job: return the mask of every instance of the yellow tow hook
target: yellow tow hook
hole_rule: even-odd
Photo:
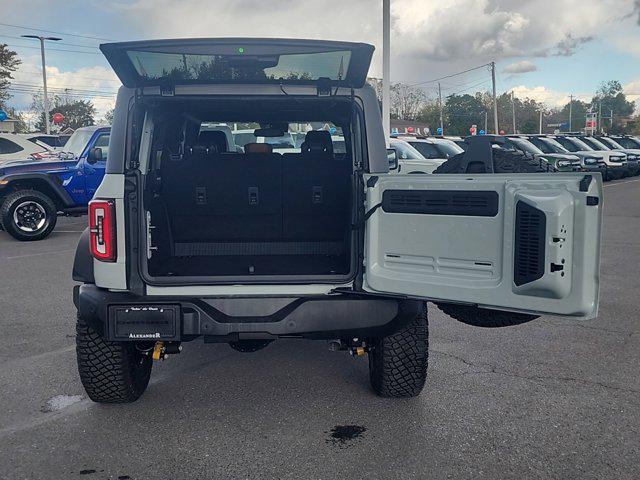
[[[152,357],[153,361],[164,360],[165,355],[164,353],[165,351],[164,342],[160,341],[157,341],[153,350]]]

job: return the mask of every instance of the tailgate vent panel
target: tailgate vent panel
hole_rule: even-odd
[[[545,257],[546,217],[544,212],[519,200],[516,205],[514,272],[514,282],[516,286],[524,285],[539,279],[544,275]]]
[[[483,216],[492,217],[498,214],[499,194],[494,191],[450,191],[440,190],[434,191],[398,190],[385,190],[383,194],[382,209],[388,213],[399,213],[467,216]]]

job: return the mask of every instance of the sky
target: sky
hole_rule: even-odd
[[[497,62],[498,93],[513,90],[519,98],[532,98],[554,108],[565,104],[571,96],[588,101],[602,81],[619,80],[632,100],[640,98],[640,0],[391,0],[392,20],[392,60],[391,81],[420,85],[431,98],[437,94],[437,78],[470,69],[468,73],[440,81],[444,96],[490,89],[490,72],[483,64]],[[6,43],[17,52],[23,63],[15,77],[11,105],[22,111],[29,110],[32,93],[42,85],[38,41],[20,38],[24,33],[61,36],[61,41],[47,43],[47,71],[49,87],[56,92],[67,92],[74,98],[92,99],[98,110],[98,118],[113,106],[115,93],[120,83],[97,47],[103,42],[161,38],[212,37],[286,37],[358,41],[377,46],[369,76],[381,76],[382,0],[351,0],[347,2],[296,0],[61,0],[55,3],[48,0],[0,0],[0,43]]]

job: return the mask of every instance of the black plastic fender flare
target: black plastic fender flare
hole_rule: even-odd
[[[80,236],[76,249],[72,273],[73,280],[79,282],[93,284],[95,283],[94,273],[93,258],[90,251],[90,234],[88,226]]]
[[[27,182],[30,180],[34,180],[46,183],[52,190],[58,198],[51,198],[54,201],[58,200],[63,208],[73,207],[75,204],[73,200],[63,186],[56,182],[53,177],[45,173],[33,172],[28,173],[21,173],[11,174],[1,177],[4,183],[3,190],[7,190],[9,188],[16,182]]]

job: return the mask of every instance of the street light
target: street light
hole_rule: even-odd
[[[44,44],[45,40],[56,41],[62,40],[61,38],[55,37],[47,37],[35,35],[21,35],[25,38],[39,39],[41,48],[42,70],[43,79],[44,101],[44,110],[45,118],[46,134],[50,134],[49,108],[47,88],[46,69],[45,55],[45,51]]]

